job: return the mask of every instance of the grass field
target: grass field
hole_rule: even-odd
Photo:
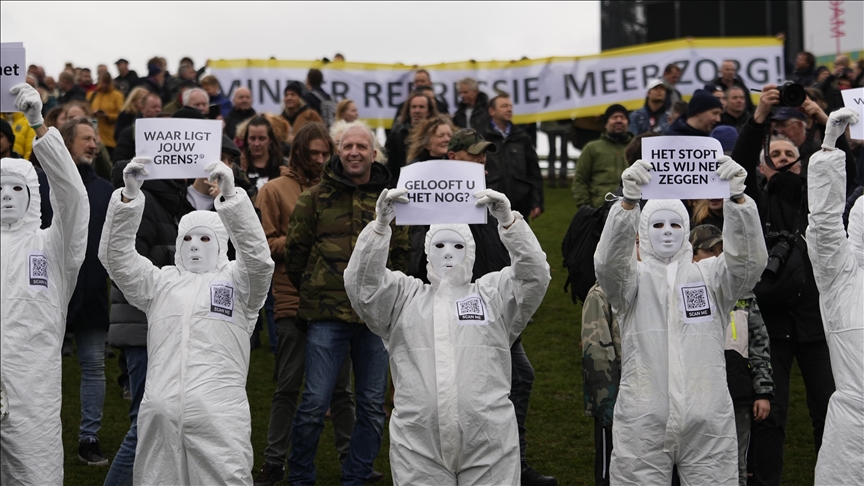
[[[547,255],[552,271],[552,280],[544,302],[523,335],[524,346],[537,373],[527,422],[528,436],[528,460],[540,472],[557,477],[560,485],[593,485],[593,423],[582,413],[580,327],[581,307],[573,305],[562,289],[566,273],[561,267],[560,244],[575,209],[568,189],[546,189],[546,213],[532,224]],[[796,364],[794,368],[783,485],[812,485],[816,458],[802,380]],[[80,368],[75,357],[65,357],[63,361],[63,411],[66,485],[101,485],[107,473],[107,468],[89,467],[78,463],[77,443],[80,408],[79,396]],[[262,348],[253,351],[247,387],[252,417],[256,474],[262,463],[274,383],[272,379],[274,359],[269,352],[264,331]],[[110,458],[115,454],[128,428],[128,402],[123,399],[116,381],[119,371],[115,358],[106,361],[107,388],[101,437],[102,451]],[[327,422],[317,459],[319,485],[339,485],[339,467],[333,444],[331,425]],[[386,474],[385,484],[390,484],[387,431],[386,425],[384,442],[375,467]]]

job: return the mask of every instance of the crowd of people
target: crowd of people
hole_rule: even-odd
[[[389,418],[390,466],[394,484],[558,485],[528,464],[526,419],[535,375],[520,335],[541,304],[551,277],[547,259],[529,224],[544,213],[544,183],[536,148],[536,124],[513,125],[513,103],[507,92],[484,93],[472,77],[457,82],[460,101],[453,110],[434,90],[430,72],[419,68],[382,148],[351,99],[335,100],[322,89],[323,73],[316,68],[284,88],[281,113],[258,113],[243,86],[226,98],[216,78],[185,57],[171,76],[165,58],[153,57],[142,78],[121,58],[114,78],[105,64],[92,71],[67,65],[55,81],[39,66],[28,67],[27,83],[15,87],[17,111],[0,119],[3,288],[0,481],[5,484],[62,484],[60,356],[75,353],[82,369],[78,460],[92,466],[109,466],[104,484],[316,484],[316,452],[326,417],[331,417],[343,484],[359,486],[385,478],[373,468]],[[682,70],[673,63],[645,87],[645,105],[632,113],[617,103],[606,109],[597,139],[582,145],[571,184],[566,167],[572,120],[539,124],[550,139],[549,187],[571,185],[576,208],[604,209],[605,224],[592,259],[597,281],[582,302],[584,413],[595,420],[595,484],[780,484],[793,361],[797,360],[805,383],[817,459],[816,484],[864,484],[864,387],[862,280],[864,276],[864,141],[850,139],[847,128],[858,116],[844,107],[839,91],[864,84],[864,62],[837,57],[834,72],[814,66],[814,56],[803,51],[788,76],[808,94],[801,106],[783,106],[778,85],[765,85],[755,105],[734,61],[722,62],[717,79],[685,100],[676,88]],[[397,188],[401,167],[438,158],[484,164],[487,189],[473,196],[492,216],[487,224],[396,227],[393,206],[408,203],[405,189]],[[716,173],[730,184],[730,199],[642,201],[642,188],[652,177],[651,165],[641,160],[642,139],[659,136],[715,137],[725,150]],[[160,117],[222,120],[221,158],[207,166],[209,176],[190,180],[143,180],[151,160],[135,156],[135,121]],[[251,350],[261,346],[260,332],[268,332],[276,382],[262,464],[253,464],[251,421],[245,388]],[[129,430],[110,462],[98,442],[105,394],[105,356],[119,350],[123,395],[130,400]]]

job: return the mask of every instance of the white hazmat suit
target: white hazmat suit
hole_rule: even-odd
[[[382,338],[389,354],[395,390],[394,410],[390,420],[390,462],[395,485],[519,485],[521,472],[517,426],[514,409],[508,397],[511,386],[510,347],[543,300],[550,278],[546,257],[530,228],[517,212],[509,229],[499,224],[499,234],[512,259],[512,265],[470,283],[476,250],[468,225],[432,225],[426,236],[426,254],[430,255],[430,241],[438,231],[453,230],[466,242],[464,261],[440,275],[432,263],[427,264],[429,283],[386,269],[391,229],[374,221],[361,232],[344,275],[346,292],[354,308],[373,332]]]
[[[864,485],[864,265],[864,198],[859,198],[851,211],[849,221],[849,239],[845,238],[842,220],[845,190],[845,153],[839,149],[831,152],[818,152],[811,157],[808,176],[809,225],[806,232],[809,254],[820,295],[820,306],[836,389],[829,402],[825,426],[815,472],[815,485]]]
[[[147,381],[138,417],[138,441],[134,470],[134,484],[171,485],[251,484],[253,463],[250,413],[245,388],[250,356],[250,337],[269,288],[274,266],[263,230],[245,191],[237,191],[234,196],[214,200],[217,213],[197,211],[184,215],[179,224],[174,266],[158,268],[135,251],[135,239],[144,209],[144,193],[139,194],[128,203],[121,202],[119,189],[112,195],[100,244],[99,256],[107,271],[129,302],[145,312],[148,318],[148,358]],[[216,270],[198,273],[187,270],[182,257],[185,234],[200,227],[209,228],[216,236],[219,246]],[[237,261],[228,262],[227,255],[229,233],[237,251]]]
[[[29,192],[29,204],[22,218],[11,224],[4,223],[0,229],[0,285],[2,289],[0,329],[0,377],[8,394],[8,416],[0,422],[0,485],[58,485],[63,483],[63,451],[60,414],[61,406],[61,351],[68,303],[77,282],[77,276],[85,255],[89,217],[89,203],[85,187],[59,132],[51,127],[47,134],[33,142],[33,148],[50,182],[52,206],[55,210],[50,228],[41,231],[39,182],[33,165],[28,160],[3,158],[0,162],[0,179],[11,177],[24,181]]]
[[[640,216],[639,206],[627,211],[617,202],[611,209],[594,256],[597,278],[620,322],[623,361],[619,395],[614,411],[613,446],[610,470],[612,485],[670,485],[673,465],[677,465],[682,485],[737,485],[737,441],[732,402],[728,391],[724,355],[725,334],[730,314],[738,298],[751,290],[764,268],[767,256],[756,206],[752,199],[747,198],[743,205],[728,201],[724,206],[724,254],[692,264],[693,247],[687,241],[668,259],[659,258],[649,236],[649,220],[655,212],[669,209],[679,215],[685,235],[689,233],[689,216],[679,200],[649,200]],[[638,227],[642,262],[637,262],[634,245]]]

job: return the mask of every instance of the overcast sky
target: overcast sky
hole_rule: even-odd
[[[57,76],[66,61],[93,69],[100,63],[109,64],[112,73],[117,73],[113,63],[120,57],[128,59],[133,69],[146,76],[146,59],[158,54],[166,58],[173,74],[181,57],[190,56],[198,68],[208,59],[270,58],[289,60],[331,59],[337,51],[345,55],[348,61],[417,64],[428,64],[453,61],[531,58],[597,54],[600,49],[599,2],[292,2],[29,2],[3,1],[0,5],[0,38],[4,42],[24,42],[28,64],[43,65],[48,75]]]

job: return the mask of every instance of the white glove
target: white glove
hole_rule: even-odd
[[[212,163],[205,167],[205,171],[209,172],[209,182],[214,183],[214,182],[218,185],[221,195],[226,198],[230,198],[236,195],[233,172],[232,169],[220,161]]]
[[[395,188],[391,189],[384,189],[381,193],[376,203],[376,224],[375,231],[380,234],[385,234],[387,228],[395,217],[395,208],[392,202],[409,203],[409,199],[404,195],[408,193],[408,189],[402,188]]]
[[[15,105],[18,110],[23,112],[31,127],[42,125],[44,121],[41,113],[43,105],[40,95],[36,89],[26,83],[21,83],[11,88],[10,93],[16,95]]]
[[[730,197],[733,198],[743,195],[745,188],[745,181],[747,174],[745,169],[730,157],[725,155],[718,158],[719,167],[715,170],[721,179],[729,181],[730,193]]]
[[[628,168],[623,171],[622,176],[623,194],[624,198],[633,201],[639,201],[642,197],[641,187],[649,182],[651,178],[650,172],[652,168],[650,163],[639,159]]]
[[[513,224],[515,217],[511,209],[511,205],[509,200],[504,194],[490,189],[488,189],[475,193],[474,197],[478,198],[476,206],[488,205],[488,209],[492,216],[496,218],[501,226],[508,227]]]
[[[140,176],[146,176],[147,172],[144,165],[150,163],[150,158],[135,157],[127,164],[123,171],[124,188],[121,193],[125,198],[132,200],[138,196],[142,185],[144,181]]]
[[[845,133],[846,126],[857,123],[859,119],[858,113],[849,108],[842,108],[831,113],[826,124],[825,134],[823,140],[822,148],[833,150],[835,147],[837,139]]]

